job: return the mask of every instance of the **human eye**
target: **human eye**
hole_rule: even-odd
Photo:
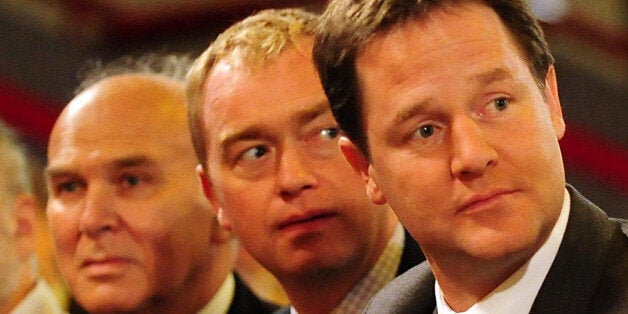
[[[337,127],[329,127],[331,128],[326,128],[322,130],[321,129],[320,135],[325,139],[336,139],[340,134],[340,129]]]
[[[272,168],[274,158],[275,150],[273,145],[268,143],[264,144],[259,142],[251,145],[245,145],[240,149],[234,150],[235,156],[229,159],[229,165],[233,172],[239,177],[247,179],[251,179],[258,178],[267,173],[268,170]]]
[[[412,132],[411,137],[414,139],[427,139],[433,136],[434,136],[440,131],[438,127],[434,125],[430,124],[426,124],[420,126]]]
[[[493,108],[498,111],[502,111],[506,109],[509,105],[510,101],[505,97],[499,97],[499,98],[492,100],[490,104],[492,107]]]
[[[59,180],[55,180],[51,183],[52,189],[53,194],[57,196],[71,195],[76,194],[80,192],[84,185],[83,183],[77,180],[73,179],[61,179]]]
[[[143,181],[140,176],[136,175],[127,174],[122,176],[120,181],[122,185],[126,186],[127,187],[134,187],[140,185],[141,182]]]
[[[427,123],[422,123],[411,129],[403,139],[403,143],[416,152],[427,153],[439,147],[443,140],[443,125],[440,123],[435,123],[425,122]]]
[[[268,153],[268,149],[266,147],[259,145],[257,145],[244,151],[241,157],[241,159],[248,160],[256,160],[261,158]]]
[[[78,182],[74,181],[66,181],[68,182],[63,182],[58,184],[58,186],[57,190],[61,193],[71,193],[75,192],[79,189],[79,185]]]

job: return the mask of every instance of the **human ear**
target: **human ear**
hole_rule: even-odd
[[[203,192],[206,197],[209,201],[211,205],[213,211],[216,216],[221,227],[229,231],[231,230],[231,224],[228,218],[224,214],[224,210],[215,196],[212,185],[207,174],[201,165],[199,165],[195,168],[200,180]]]
[[[550,66],[545,81],[545,97],[549,108],[553,126],[558,139],[560,140],[564,136],[565,130],[565,124],[562,113],[562,109],[560,103],[558,92],[556,76],[555,70],[554,66]]]
[[[20,194],[14,199],[12,211],[14,220],[16,222],[15,237],[18,248],[18,253],[21,259],[25,261],[34,253],[36,241],[36,232],[37,212],[39,208],[33,195],[29,194]]]
[[[339,139],[339,147],[343,155],[353,169],[361,178],[365,185],[367,194],[373,203],[377,205],[382,205],[386,203],[386,200],[379,187],[371,175],[375,171],[364,155],[351,140],[344,136]]]

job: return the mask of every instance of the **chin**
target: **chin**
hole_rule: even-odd
[[[90,313],[114,313],[133,312],[139,310],[141,307],[141,303],[137,302],[130,302],[126,300],[113,300],[112,298],[102,297],[96,302],[93,302],[97,300],[91,300],[92,302],[84,302],[80,304],[85,304],[83,307]]]
[[[513,259],[526,259],[532,256],[539,246],[539,234],[528,230],[522,233],[520,232],[512,233],[514,232],[490,230],[481,235],[477,235],[462,240],[462,246],[468,255],[476,259],[488,261],[494,260]]]
[[[130,291],[120,288],[115,291],[97,291],[97,293],[85,294],[75,294],[77,300],[81,306],[91,313],[105,313],[128,312],[133,312],[138,310],[143,307],[146,299],[138,295],[135,295]]]

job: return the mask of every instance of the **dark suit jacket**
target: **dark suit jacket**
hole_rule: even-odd
[[[599,208],[587,200],[574,189],[568,186],[571,197],[571,208],[567,228],[556,257],[539,291],[531,309],[530,313],[628,313],[628,221],[611,219]],[[436,306],[434,291],[434,278],[427,261],[410,270],[390,283],[373,298],[365,313],[433,313]]]
[[[268,314],[272,313],[279,308],[278,306],[259,299],[238,276],[234,273],[235,281],[235,289],[233,301],[229,309],[228,314]]]
[[[402,249],[402,254],[396,275],[398,276],[404,273],[413,267],[426,260],[419,246],[416,242],[407,231],[404,230],[405,237],[403,251]],[[274,312],[274,314],[290,314],[290,307],[286,306]]]

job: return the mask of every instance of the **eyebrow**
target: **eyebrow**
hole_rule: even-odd
[[[396,114],[395,121],[395,125],[401,124],[412,117],[417,115],[426,111],[425,107],[427,107],[434,102],[432,98],[429,98],[418,102],[407,108],[405,108]]]
[[[115,159],[107,163],[107,167],[114,170],[118,170],[131,167],[136,167],[140,166],[149,165],[153,163],[147,156],[143,155],[133,155],[131,156],[124,157],[117,159]],[[44,171],[44,175],[48,178],[65,176],[72,175],[76,172],[64,166],[54,167],[56,166],[51,167],[49,166]]]
[[[471,77],[471,81],[472,80],[482,85],[488,85],[500,81],[511,79],[513,78],[511,72],[504,68],[500,67],[487,72],[478,74]]]
[[[263,128],[257,125],[253,125],[246,128],[232,132],[227,132],[220,137],[219,142],[219,151],[223,154],[229,146],[238,141],[255,139],[261,137],[263,133]],[[321,101],[313,106],[296,113],[296,120],[301,125],[312,121],[318,117],[326,113],[331,111],[331,110],[327,101]]]
[[[484,73],[477,74],[472,76],[470,80],[476,83],[481,86],[489,85],[496,82],[507,80],[513,78],[512,74],[506,69],[500,67]],[[427,106],[428,107],[435,102],[432,98],[428,98],[418,102],[411,106],[397,113],[395,120],[396,124],[399,124],[414,116],[426,111]]]
[[[114,160],[110,163],[113,169],[120,169],[132,167],[142,166],[151,164],[152,162],[147,156],[143,155],[136,155],[134,156],[130,156],[119,159]]]
[[[302,111],[297,114],[297,119],[300,125],[305,124],[314,120],[318,117],[326,113],[331,112],[330,106],[327,101],[323,101],[313,106]]]

